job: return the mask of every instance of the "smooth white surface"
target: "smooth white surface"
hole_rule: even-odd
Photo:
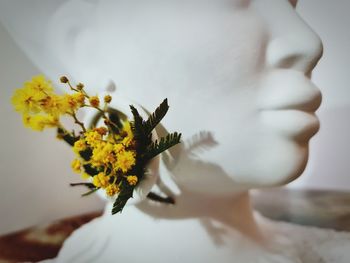
[[[288,223],[274,222],[257,215],[257,220],[264,230],[270,241],[264,249],[235,230],[215,221],[205,218],[198,220],[191,219],[177,220],[172,223],[172,228],[167,227],[169,223],[167,219],[155,219],[139,212],[134,208],[128,206],[123,213],[130,215],[115,217],[111,216],[99,218],[77,230],[66,242],[58,257],[48,262],[60,263],[73,262],[77,263],[94,262],[112,263],[119,259],[132,263],[147,262],[161,263],[165,261],[171,263],[190,263],[197,262],[210,263],[214,262],[227,263],[237,262],[244,263],[348,263],[350,255],[350,234],[345,232],[338,232],[331,230],[293,225]],[[128,243],[124,239],[120,236],[128,236]],[[109,228],[112,224],[116,228]],[[80,251],[84,251],[83,255]]]

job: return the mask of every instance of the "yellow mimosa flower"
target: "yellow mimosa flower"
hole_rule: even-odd
[[[24,114],[35,113],[39,113],[41,109],[38,100],[35,99],[35,95],[33,91],[29,89],[24,88],[22,89],[17,89],[11,99],[11,103],[12,103],[16,111]]]
[[[87,131],[85,134],[85,139],[88,144],[93,147],[94,147],[100,143],[102,139],[102,136],[96,131],[90,130],[92,131]]]
[[[43,75],[36,75],[38,76],[34,76],[31,81],[28,81],[24,83],[24,87],[33,90],[36,94],[40,96],[44,94],[51,94],[53,91],[53,87],[51,82],[47,80],[46,79]]]
[[[92,183],[97,187],[105,188],[109,186],[109,178],[110,180],[109,176],[106,176],[106,174],[102,172],[100,172],[100,173],[96,175],[93,177],[93,181]]]
[[[117,154],[117,160],[115,164],[115,168],[116,170],[120,170],[125,173],[126,172],[131,169],[134,164],[135,166],[136,161],[135,156],[135,152],[131,151],[123,151]]]
[[[81,172],[81,168],[82,164],[80,160],[78,159],[74,159],[71,164],[71,166],[74,172],[79,173]]]
[[[78,154],[82,151],[84,151],[87,147],[84,139],[80,139],[74,143],[73,147],[73,151]]]
[[[23,122],[25,126],[26,127],[30,128],[36,131],[42,131],[44,128],[49,127],[57,127],[59,121],[56,117],[49,115],[30,115],[24,114],[23,117]]]
[[[138,181],[138,180],[137,176],[131,175],[129,176],[127,176],[127,180],[130,185],[136,185]]]
[[[133,141],[133,139],[132,138],[127,136],[128,137],[124,137],[122,141],[122,143],[125,147],[129,147]]]
[[[84,172],[81,174],[81,178],[85,180],[90,178],[90,175]]]
[[[114,144],[113,149],[115,153],[119,153],[125,150],[125,146],[123,144],[117,143],[119,144]]]
[[[122,133],[126,134],[125,135],[124,137],[128,137],[132,140],[134,136],[132,131],[131,124],[129,121],[127,121],[123,123]]]
[[[108,130],[106,127],[97,127],[99,128],[94,128],[94,131],[97,131],[101,136],[102,134],[102,136],[107,134]]]
[[[93,150],[92,154],[91,161],[94,166],[97,166],[107,164],[115,160],[115,158],[112,152],[113,150],[113,144],[112,144],[108,142],[101,141],[99,144],[95,145],[95,147]]]
[[[93,96],[91,97],[90,97],[89,101],[91,106],[95,107],[99,107],[100,101],[98,97],[99,96]]]
[[[118,185],[112,184],[110,185],[106,188],[106,194],[111,197],[120,192],[120,189]]]
[[[81,93],[76,93],[74,94],[64,94],[61,100],[62,100],[62,108],[61,110],[65,112],[74,112],[84,104],[85,96]]]

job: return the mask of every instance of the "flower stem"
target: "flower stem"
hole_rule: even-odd
[[[79,121],[75,113],[76,112],[74,112],[70,114],[74,119],[76,124],[78,124],[82,129],[85,134],[86,130],[86,129],[83,123]]]

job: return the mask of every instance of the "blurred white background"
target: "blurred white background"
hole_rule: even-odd
[[[84,189],[70,188],[68,183],[80,180],[71,170],[70,165],[73,156],[67,145],[54,139],[54,131],[38,133],[24,128],[18,114],[13,111],[10,100],[14,88],[21,87],[22,82],[41,72],[31,62],[25,54],[21,51],[0,23],[0,96],[0,118],[2,122],[0,134],[0,222],[0,235],[32,225],[67,216],[95,210],[103,207],[102,202],[96,197],[80,198],[80,194]],[[350,91],[348,84],[350,57],[350,31],[348,27],[350,20],[348,14],[350,10],[350,1],[346,0],[331,1],[327,0],[299,0],[298,11],[305,20],[320,36],[324,44],[324,56],[314,72],[313,79],[323,94],[323,103],[318,113],[321,120],[321,131],[311,140],[311,152],[309,164],[303,175],[289,186],[296,188],[313,188],[350,190]]]
[[[24,82],[33,76],[41,73],[29,60],[23,52],[19,49],[0,23],[0,118],[1,122],[0,141],[0,235],[9,232],[17,230],[25,227],[42,223],[72,215],[78,214],[103,208],[103,202],[95,195],[83,198],[79,196],[87,189],[70,187],[68,183],[81,181],[80,176],[72,172],[70,164],[74,156],[69,146],[55,139],[55,130],[48,130],[41,133],[23,127],[21,117],[14,111],[10,101],[14,88],[20,88]]]

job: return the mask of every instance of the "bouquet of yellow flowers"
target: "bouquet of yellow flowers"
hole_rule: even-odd
[[[115,109],[108,107],[113,98],[109,95],[104,96],[102,104],[98,96],[90,96],[86,91],[83,84],[72,85],[66,76],[61,77],[60,81],[68,86],[71,92],[60,95],[55,93],[51,82],[40,76],[33,77],[31,81],[25,82],[22,88],[16,90],[12,98],[12,103],[17,111],[22,114],[24,125],[38,131],[52,127],[57,129],[57,137],[70,144],[77,157],[72,161],[72,168],[89,182],[71,184],[72,186],[83,185],[90,189],[83,197],[103,188],[107,196],[116,198],[112,210],[112,214],[122,211],[128,200],[132,197],[135,187],[144,179],[148,164],[151,159],[180,142],[181,134],[175,132],[157,140],[153,141],[152,132],[166,114],[169,107],[166,98],[148,119],[144,120],[134,106],[130,105],[133,120],[128,120],[124,114]],[[89,107],[95,109],[97,113],[92,126],[88,128],[77,116],[78,109]],[[80,128],[78,135],[73,129],[70,133],[59,120],[64,115],[70,116]],[[173,203],[172,198],[163,198],[151,192],[148,197],[154,200]],[[103,118],[104,125],[97,126],[97,120]]]

